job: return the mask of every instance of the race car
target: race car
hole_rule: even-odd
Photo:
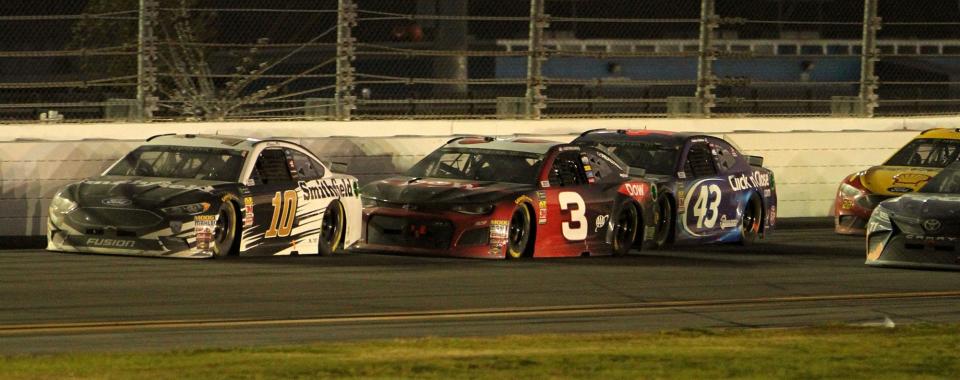
[[[866,228],[866,264],[876,266],[893,266],[948,269],[960,269],[960,162],[954,162],[932,178],[918,191],[905,194],[899,197],[883,201],[874,209]]]
[[[658,248],[676,244],[728,243],[733,242],[748,244],[772,231],[775,225],[777,210],[777,197],[773,172],[762,167],[762,157],[744,155],[723,139],[703,134],[648,130],[586,130],[573,143],[591,144],[618,157],[629,166],[645,169],[646,178],[656,183],[660,192],[657,207],[660,217],[655,242]]]
[[[404,176],[385,179],[367,184],[361,191],[364,207],[364,231],[357,248],[391,253],[499,259],[625,254],[633,247],[640,248],[654,237],[656,216],[653,207],[657,194],[656,187],[644,180],[631,177],[630,168],[614,157],[594,148],[535,139],[521,138],[502,140],[489,137],[464,137],[451,140],[413,166]]]
[[[882,201],[915,191],[921,188],[943,168],[955,161],[960,151],[960,129],[930,129],[919,134],[881,165],[846,176],[839,186],[833,207],[834,213],[835,231],[840,234],[863,234],[865,226],[876,206]]]
[[[55,251],[193,258],[252,255],[330,254],[358,239],[362,208],[355,177],[333,172],[304,147],[287,141],[253,139],[215,135],[155,135],[116,162],[100,175],[68,185],[55,194],[49,209],[47,250]]]

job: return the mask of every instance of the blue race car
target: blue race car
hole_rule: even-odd
[[[701,134],[646,130],[591,130],[580,135],[574,142],[600,145],[632,167],[645,169],[645,177],[655,182],[660,192],[657,207],[658,219],[656,245],[662,247],[675,244],[729,243],[733,242],[749,244],[775,228],[777,201],[773,171],[762,167],[762,157],[744,155],[723,139]]]

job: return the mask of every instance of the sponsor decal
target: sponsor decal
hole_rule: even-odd
[[[557,150],[561,152],[568,151],[579,151],[582,149],[578,146],[562,146]]]
[[[927,219],[922,222],[923,229],[929,233],[936,233],[942,228],[942,224],[940,220],[936,219]]]
[[[252,197],[244,197],[244,206],[243,227],[250,227],[254,225],[254,208],[253,210],[254,203]]]
[[[841,200],[841,209],[845,210],[849,210],[853,208],[853,202],[851,199],[845,198]]]
[[[199,215],[194,217],[196,240],[196,249],[203,251],[207,251],[211,249],[210,245],[213,241],[216,222],[216,215]]]
[[[134,248],[136,243],[137,242],[133,240],[119,239],[95,238],[91,237],[92,238],[87,238],[86,243],[87,246],[108,248],[120,248],[118,249]]]
[[[171,181],[156,181],[134,180],[120,180],[116,181],[100,180],[84,180],[80,182],[82,183],[94,185],[127,185],[127,184],[139,187],[149,187],[153,186],[170,189],[197,190],[207,192],[211,192],[214,190],[212,186],[204,186],[192,185],[176,184]]]
[[[763,194],[764,197],[769,197],[773,194],[772,193],[771,189],[764,189]]]
[[[481,220],[476,222],[475,221],[475,226],[484,226],[488,224],[490,222],[487,220]]]
[[[100,201],[104,205],[114,207],[123,207],[128,206],[132,204],[132,200],[125,198],[108,198]]]
[[[249,179],[247,179],[244,184],[247,186],[255,186],[256,184],[255,180],[251,178]]]
[[[770,210],[768,219],[767,219],[769,224],[771,225],[775,224],[777,215],[777,209],[775,205],[771,205],[773,206],[770,206]]]
[[[548,181],[540,181],[540,184],[542,188],[549,188],[550,186],[550,182]]]
[[[538,210],[539,208],[538,217],[538,224],[547,224],[547,196],[546,192],[541,190],[542,191],[537,191],[538,203]]]
[[[928,182],[932,177],[929,175],[917,173],[901,173],[895,175],[892,177],[893,181],[892,186],[901,185],[906,185],[912,187],[918,187],[922,183]]]
[[[606,225],[609,220],[609,215],[607,215],[601,214],[596,217],[595,222],[595,232],[599,231]]]
[[[892,193],[908,193],[912,191],[912,189],[908,187],[891,187],[887,189],[887,190]]]
[[[685,179],[686,177],[686,175],[684,171],[681,171],[677,172],[677,177],[680,179]]]
[[[640,183],[625,183],[624,186],[628,194],[633,197],[643,197],[645,194],[644,184]]]
[[[174,234],[178,234],[182,231],[182,227],[183,223],[180,221],[171,221],[169,225],[170,225],[171,232]]]
[[[356,194],[354,185],[351,180],[347,179],[319,179],[307,181],[299,181],[299,188],[304,200],[314,200],[335,197],[351,197]]]
[[[656,236],[656,228],[653,226],[646,226],[644,229],[644,240],[653,240]]]
[[[722,229],[726,229],[735,227],[739,224],[737,220],[728,220],[726,216],[727,215],[721,215],[720,220],[720,228]]]
[[[621,171],[625,170],[622,166],[605,153],[597,151],[597,155],[602,159],[607,162]]]
[[[740,191],[754,189],[767,188],[770,184],[770,176],[769,174],[757,171],[748,176],[744,174],[728,176],[728,181],[734,191]]]
[[[509,230],[509,220],[490,220],[490,241],[499,241],[506,240],[509,236],[508,232]]]

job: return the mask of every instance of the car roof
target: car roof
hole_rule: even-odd
[[[221,135],[187,134],[168,134],[164,135],[153,136],[147,139],[145,145],[169,145],[178,146],[199,147],[242,150],[252,150],[255,144],[264,141],[256,139],[236,136]]]
[[[541,139],[522,137],[507,139],[497,139],[490,137],[476,136],[478,137],[462,137],[451,140],[443,147],[448,148],[458,148],[481,149],[511,151],[538,154],[546,154],[552,147],[565,144],[560,142]]]
[[[951,128],[936,128],[923,131],[920,135],[919,135],[914,138],[922,138],[945,139],[955,139],[960,140],[960,128],[955,129]]]
[[[577,138],[577,141],[590,141],[594,142],[611,141],[640,141],[665,144],[677,145],[682,144],[687,140],[698,137],[712,137],[703,133],[681,132],[675,132],[671,131],[639,129],[623,130],[625,129],[615,130],[602,129],[586,131]]]

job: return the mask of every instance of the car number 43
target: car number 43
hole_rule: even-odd
[[[693,212],[693,216],[697,218],[697,228],[713,228],[718,220],[718,208],[721,203],[722,193],[720,187],[714,183],[709,185],[704,185],[699,188],[699,194],[694,206]]]
[[[571,220],[563,222],[561,226],[564,238],[571,241],[578,241],[586,239],[587,235],[588,221],[586,217],[586,209],[584,201],[581,195],[575,192],[560,192],[558,195],[558,201],[560,205],[560,209],[564,211],[569,211]],[[575,205],[575,209],[570,207]]]

